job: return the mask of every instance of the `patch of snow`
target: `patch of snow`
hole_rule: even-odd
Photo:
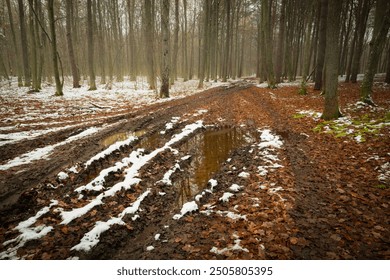
[[[172,181],[170,179],[171,175],[177,170],[180,170],[180,165],[176,163],[174,167],[166,172],[161,180],[157,181],[157,183],[161,182],[162,183],[165,185],[170,186],[172,185]]]
[[[151,251],[155,249],[153,246],[149,246],[145,249],[148,251]]]
[[[41,225],[34,227],[31,226],[36,223],[39,218],[49,212],[52,207],[58,204],[58,200],[51,200],[51,204],[43,208],[37,212],[35,216],[31,217],[26,220],[19,223],[14,229],[19,231],[21,233],[16,238],[3,242],[3,247],[16,242],[16,245],[7,249],[6,251],[0,253],[0,259],[17,259],[17,253],[18,249],[24,246],[28,241],[42,238],[50,232],[54,228],[50,226]]]
[[[156,234],[154,237],[154,238],[157,242],[160,238],[161,234]]]
[[[221,249],[216,248],[218,247],[213,247],[210,251],[210,252],[218,255],[222,255],[229,251],[240,251],[249,252],[249,250],[248,249],[241,246],[241,241],[238,235],[234,234],[233,237],[235,238],[233,246],[228,247]]]
[[[78,218],[87,213],[96,206],[103,204],[103,199],[114,195],[122,189],[126,190],[131,189],[132,186],[140,182],[142,179],[137,178],[139,170],[144,166],[152,159],[160,153],[170,148],[170,146],[176,143],[192,133],[196,130],[203,127],[203,121],[198,121],[194,123],[189,125],[188,125],[183,129],[181,133],[175,135],[162,147],[155,150],[148,154],[142,156],[138,156],[138,155],[134,157],[130,156],[130,160],[133,164],[129,168],[125,169],[125,177],[123,181],[117,183],[113,186],[104,192],[99,195],[87,204],[80,208],[76,208],[69,211],[65,211],[60,214],[63,220],[60,224],[67,224],[77,218]]]
[[[257,145],[261,148],[270,148],[268,147],[281,148],[282,144],[284,143],[280,140],[279,136],[273,135],[269,129],[263,129],[265,130],[261,131],[261,135],[260,137],[262,142]]]
[[[56,144],[47,146],[42,148],[38,148],[30,152],[24,154],[13,159],[9,161],[5,164],[0,166],[0,170],[7,170],[13,167],[29,164],[34,161],[42,159],[49,159],[49,157],[55,148],[59,147],[80,139],[89,135],[96,133],[99,129],[95,127],[87,129],[80,133],[76,135],[72,136],[61,142]]]
[[[238,177],[247,178],[251,177],[249,176],[251,175],[247,172],[242,172],[238,174]]]
[[[230,191],[235,192],[239,192],[242,188],[243,187],[236,184],[232,184],[231,188],[230,186],[229,189]]]
[[[184,216],[186,214],[190,212],[193,212],[198,210],[198,206],[196,202],[194,201],[190,201],[192,202],[188,202],[184,204],[183,205],[180,214],[177,214],[173,216],[173,219],[177,220]]]
[[[68,169],[68,171],[74,173],[74,174],[78,174],[77,167],[78,166],[72,166],[72,167]]]
[[[59,174],[58,172],[57,178],[61,181],[63,181],[69,178],[69,175],[68,174],[64,172],[60,172]]]
[[[123,141],[119,141],[111,145],[107,148],[101,152],[94,156],[85,163],[85,167],[87,167],[93,163],[95,161],[101,159],[125,146],[129,145],[133,142],[138,139],[138,138],[134,136],[130,136],[129,138]]]
[[[229,199],[233,196],[235,195],[229,192],[225,192],[222,196],[223,197],[219,198],[219,201],[225,202],[229,202]]]
[[[208,182],[209,185],[210,183],[211,191],[212,193],[215,186],[216,187],[218,184],[217,180],[213,179],[210,179]]]
[[[120,225],[124,225],[125,223],[123,220],[124,216],[129,214],[130,215],[135,214],[138,210],[142,201],[151,193],[150,189],[149,189],[141,195],[132,205],[124,209],[117,217],[113,217],[106,222],[100,221],[96,222],[95,226],[88,232],[84,235],[79,244],[72,247],[71,250],[83,251],[87,252],[97,244],[100,240],[101,234],[110,229],[110,227],[116,224]]]

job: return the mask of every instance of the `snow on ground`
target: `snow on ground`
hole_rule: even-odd
[[[76,135],[72,136],[61,142],[41,148],[38,148],[32,151],[26,153],[13,159],[2,165],[0,165],[0,170],[7,170],[13,167],[29,164],[36,160],[44,159],[48,159],[54,149],[72,142],[80,139],[87,136],[95,133],[99,131],[100,128],[92,127],[87,129]]]
[[[0,111],[0,146],[6,144],[37,137],[52,132],[79,126],[83,124],[93,126],[99,120],[103,120],[111,116],[118,116],[127,113],[131,110],[155,103],[159,103],[188,96],[208,88],[220,86],[225,84],[209,82],[205,83],[203,89],[198,89],[198,80],[190,80],[185,82],[182,80],[176,81],[170,90],[170,98],[160,99],[155,91],[150,90],[145,77],[138,77],[135,83],[127,79],[123,82],[113,82],[110,88],[106,85],[98,84],[96,91],[89,91],[86,81],[82,82],[81,88],[72,88],[71,79],[67,78],[63,90],[64,96],[60,97],[54,96],[55,89],[54,85],[43,84],[40,93],[27,93],[28,88],[18,88],[16,77],[12,80],[11,85],[3,85],[0,89],[0,97],[2,104]]]
[[[181,133],[173,135],[173,137],[162,147],[155,150],[148,154],[144,155],[139,153],[134,156],[130,156],[132,165],[128,168],[125,169],[124,173],[126,174],[124,180],[121,182],[119,182],[99,195],[94,199],[87,204],[80,208],[76,208],[69,211],[62,211],[61,215],[63,220],[61,224],[67,224],[77,218],[81,217],[92,209],[96,206],[102,204],[105,197],[110,197],[114,195],[122,189],[126,190],[131,188],[135,184],[139,183],[142,180],[136,176],[138,176],[138,171],[151,160],[157,155],[162,152],[171,148],[171,146],[189,135],[199,128],[203,127],[203,121],[198,121],[184,127]]]
[[[149,189],[141,195],[132,205],[124,209],[118,216],[119,217],[114,217],[105,222],[99,221],[95,224],[95,227],[84,235],[79,244],[72,247],[71,250],[83,251],[87,252],[96,245],[99,241],[101,234],[110,229],[110,227],[116,224],[125,225],[123,219],[125,215],[134,215],[139,209],[141,203],[145,198],[145,197],[149,195],[152,190]]]
[[[184,203],[180,212],[180,214],[177,214],[173,216],[173,219],[177,220],[184,216],[185,214],[196,211],[198,210],[198,206],[196,202],[195,201],[192,201]]]
[[[0,253],[0,259],[17,259],[17,253],[18,249],[24,246],[28,241],[42,238],[44,236],[48,233],[53,229],[51,226],[40,225],[35,227],[32,227],[37,221],[40,217],[49,212],[52,207],[58,204],[58,201],[52,200],[50,205],[45,207],[38,211],[36,215],[24,221],[19,223],[14,229],[19,231],[21,233],[16,238],[6,241],[3,244],[4,246],[15,243],[17,244],[9,248],[5,251]]]

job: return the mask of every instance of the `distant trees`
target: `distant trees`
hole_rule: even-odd
[[[170,68],[169,45],[169,12],[170,0],[163,0],[162,5],[161,21],[162,37],[162,63],[161,80],[161,84],[160,97],[165,98],[169,97],[169,76]]]
[[[96,88],[96,78],[109,89],[113,80],[122,81],[126,76],[134,82],[140,76],[146,77],[151,90],[161,85],[167,61],[170,67],[170,85],[178,79],[199,79],[199,88],[207,81],[226,80],[255,75],[271,87],[284,80],[293,81],[299,76],[314,81],[316,89],[326,90],[326,48],[327,12],[330,0],[215,0],[205,1],[171,0],[168,4],[170,12],[167,30],[163,26],[163,7],[167,4],[164,0],[88,1],[54,1],[54,29],[58,46],[57,51],[58,66],[65,76],[71,76],[75,88],[89,80],[90,89]],[[51,28],[48,24],[49,10],[45,8],[52,2],[12,0],[1,0],[4,5],[0,12],[0,18],[8,19],[0,22],[2,55],[1,73],[17,74],[19,83],[38,91],[44,78],[50,84],[57,71],[53,63],[44,63],[47,55],[52,52],[52,40],[48,38]],[[375,7],[389,1],[377,0],[344,0],[341,4],[338,14],[341,20],[338,32],[339,48],[339,75],[345,75],[345,81],[357,82],[357,73],[363,73],[370,63],[373,72],[390,72],[389,53],[390,40],[388,32],[383,31],[383,41],[375,51],[373,43],[369,44],[376,25]],[[168,57],[161,51],[168,42]],[[376,52],[378,61],[375,66],[372,51]]]

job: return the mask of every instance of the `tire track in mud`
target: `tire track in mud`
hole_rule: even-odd
[[[42,194],[45,190],[45,188],[39,188],[39,187],[29,191],[27,194],[30,195],[31,200],[34,200]],[[16,221],[17,221],[18,218],[12,217],[14,218],[8,217],[6,219],[8,218],[8,222],[3,220],[2,222],[7,222],[3,224],[8,224],[9,226]],[[38,210],[39,206],[38,208],[39,205],[34,206],[36,207],[30,207],[33,205],[29,204],[31,205],[24,205],[27,209],[27,207],[31,209],[33,208]],[[202,99],[205,99],[207,100],[215,98],[214,96],[206,96],[206,97]],[[188,106],[185,101],[184,104],[180,105],[181,106],[186,110]],[[41,255],[37,258],[43,258],[48,257],[48,253],[46,251],[46,255]],[[64,234],[65,230],[67,234],[70,230],[68,229],[64,229],[63,227],[62,231]],[[58,186],[54,188],[63,187],[64,187],[62,183],[56,185]],[[31,255],[30,253],[29,257],[35,256],[36,258],[36,252]],[[200,107],[204,106],[204,103],[200,103],[198,107],[200,106]],[[52,183],[51,187],[50,185],[46,185],[46,187],[50,187],[54,189]],[[23,215],[19,215],[19,216],[19,218],[23,216],[27,216],[25,212]],[[157,124],[153,124],[158,128],[159,128],[158,123],[159,123],[157,120]],[[61,251],[61,256],[64,256],[64,250]],[[164,118],[162,118],[160,122],[164,124]],[[4,218],[6,214],[7,216],[11,216],[7,214],[11,214],[11,213],[7,213],[5,212]],[[41,202],[36,203],[41,204],[42,202],[42,198],[40,198]],[[31,211],[30,209],[29,214],[33,213],[32,209]],[[169,116],[172,116],[172,112],[170,112]],[[120,154],[122,153],[122,154],[126,151],[121,151]],[[146,122],[144,122],[142,126],[144,126]],[[63,202],[60,206],[64,206]],[[47,244],[47,240],[43,243]],[[152,119],[153,119],[157,116],[153,116]],[[67,189],[66,185],[64,189]],[[73,198],[69,198],[70,201]],[[58,236],[56,236],[56,239],[58,239]],[[16,212],[12,213],[12,214],[16,214],[14,213]],[[14,216],[18,216],[18,215],[14,215]],[[116,174],[119,175],[121,174]],[[114,202],[116,201],[111,201]]]
[[[226,89],[226,87],[220,87],[207,90],[199,94],[185,98],[162,103],[154,104],[127,114],[108,118],[105,123],[112,124],[112,127],[101,131],[94,136],[79,140],[67,147],[61,147],[61,149],[56,149],[54,154],[51,155],[50,160],[40,160],[28,166],[23,166],[6,171],[0,171],[0,211],[11,208],[16,202],[20,208],[22,203],[18,203],[18,198],[21,202],[28,203],[16,212],[22,212],[34,206],[31,199],[35,192],[33,191],[25,193],[26,197],[20,197],[23,193],[40,183],[44,182],[46,178],[56,176],[66,166],[72,165],[80,161],[84,161],[92,156],[102,149],[102,145],[99,144],[101,140],[113,134],[120,132],[136,131],[142,129],[146,129],[150,132],[145,137],[156,132],[163,123],[168,121],[173,116],[183,114],[189,110],[196,109],[196,106],[201,107],[218,97],[214,93],[221,93],[226,95],[225,91],[234,91],[234,89]],[[2,151],[7,151],[8,157],[20,154],[24,151],[32,150],[53,143],[57,143],[89,126],[72,129],[62,132],[54,133],[50,135],[45,135],[34,140],[2,146]],[[121,121],[125,121],[117,126],[114,124]],[[19,176],[14,176],[16,172]]]

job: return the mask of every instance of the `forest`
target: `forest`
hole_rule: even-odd
[[[389,259],[390,160],[390,0],[96,0],[70,1],[0,0],[0,259]]]

